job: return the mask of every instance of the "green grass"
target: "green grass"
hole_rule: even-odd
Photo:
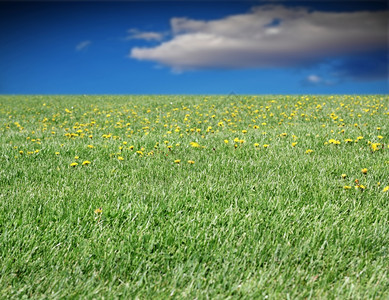
[[[0,96],[0,298],[202,298],[223,299],[235,298],[302,299],[308,298],[389,299],[389,191],[384,191],[389,184],[389,99],[387,95],[364,96],[349,96]],[[328,143],[332,139],[340,141],[339,145]],[[190,146],[196,141],[200,147]],[[102,214],[94,212],[101,207]],[[367,167],[366,175],[360,171]]]

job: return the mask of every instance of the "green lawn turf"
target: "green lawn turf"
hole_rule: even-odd
[[[178,96],[0,96],[0,298],[166,298],[226,299],[231,298],[286,299],[306,298],[389,299],[389,172],[389,99],[387,95],[359,96]]]

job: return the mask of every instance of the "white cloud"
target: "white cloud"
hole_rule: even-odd
[[[306,8],[290,8],[279,5],[265,5],[255,7],[248,13],[229,16],[222,19],[206,21],[187,18],[174,18],[170,19],[173,36],[171,40],[163,42],[154,47],[135,47],[131,49],[129,57],[137,59],[152,61],[169,66],[175,70],[204,69],[217,68],[226,69],[280,67],[295,66],[319,62],[326,58],[352,54],[356,54],[386,47],[387,37],[387,25],[388,11],[331,12],[311,11]]]
[[[322,78],[316,75],[312,74],[313,75],[310,75],[306,78],[308,82],[315,83],[320,83],[322,80]]]
[[[90,40],[86,40],[84,41],[83,41],[76,45],[75,49],[77,50],[75,51],[80,51],[85,50],[90,46],[91,42]]]
[[[314,74],[311,74],[305,78],[302,82],[303,85],[306,86],[320,86],[324,85],[328,86],[336,84],[339,82],[339,77],[337,80],[333,79],[329,80],[330,79],[326,79],[318,75]]]
[[[148,41],[160,41],[163,39],[164,35],[163,33],[155,32],[144,32],[140,31],[137,29],[129,29],[128,32],[129,35],[125,38],[126,40],[135,39],[142,39]]]

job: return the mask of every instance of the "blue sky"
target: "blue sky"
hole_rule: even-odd
[[[388,52],[387,29],[388,9],[386,1],[311,1],[307,2],[287,1],[193,1],[79,2],[46,1],[0,2],[0,94],[228,94],[232,92],[239,94],[380,94],[389,92],[388,71]]]

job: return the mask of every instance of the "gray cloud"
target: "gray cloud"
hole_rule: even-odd
[[[131,49],[129,56],[134,59],[151,61],[171,67],[175,70],[208,69],[218,68],[223,69],[281,67],[296,66],[320,62],[328,58],[353,54],[354,55],[387,47],[388,11],[331,12],[311,11],[306,8],[290,8],[279,5],[265,5],[255,7],[248,13],[229,16],[222,19],[206,21],[187,18],[174,18],[170,20],[173,37],[168,41],[163,42],[154,47],[135,47]]]
[[[91,42],[90,40],[86,40],[84,41],[83,41],[76,45],[75,49],[77,50],[75,51],[80,51],[85,50],[90,46]]]

